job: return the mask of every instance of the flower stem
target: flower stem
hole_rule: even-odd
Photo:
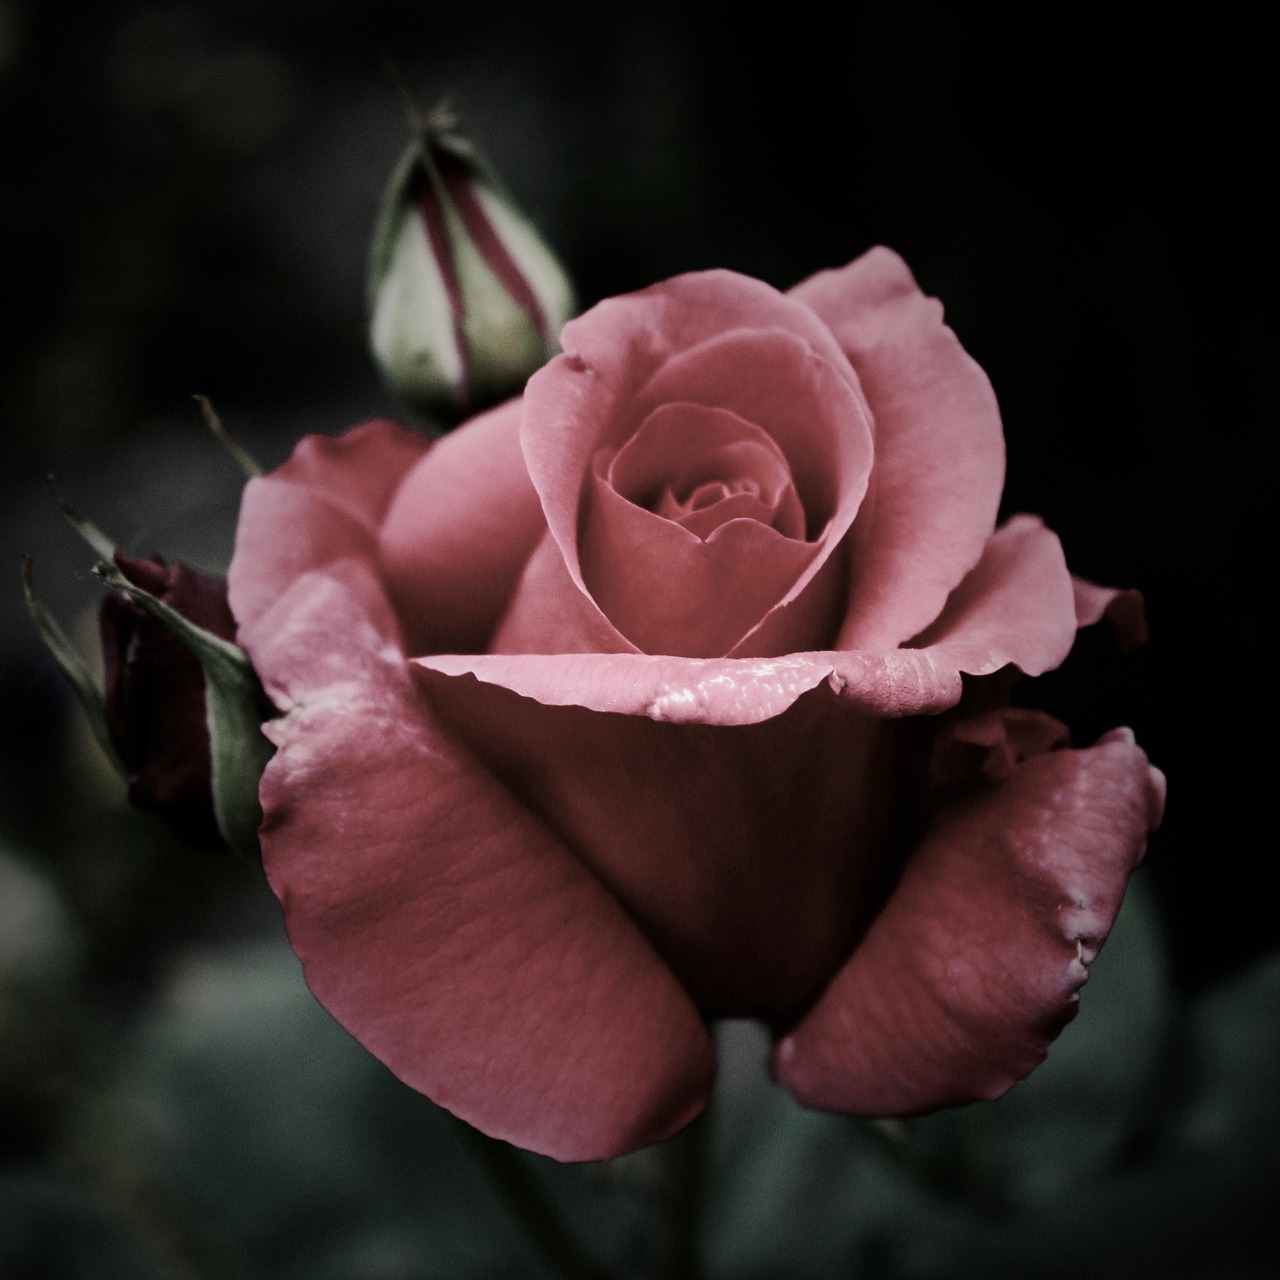
[[[458,1128],[504,1206],[526,1232],[554,1273],[570,1280],[617,1280],[616,1274],[592,1256],[563,1221],[535,1172],[522,1158],[520,1152],[506,1143],[486,1136],[460,1120]]]

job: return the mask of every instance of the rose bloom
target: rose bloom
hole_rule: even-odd
[[[1011,670],[1035,676],[1062,663],[1078,628],[1115,609],[1118,594],[1071,579],[1057,538],[1032,516],[995,526],[1005,461],[992,388],[896,255],[881,248],[784,293],[726,270],[687,275],[599,305],[563,329],[564,351],[530,379],[524,394],[436,443],[382,421],[337,438],[307,437],[279,470],[247,485],[229,581],[238,633],[281,716],[267,728],[278,749],[261,782],[263,863],[313,991],[326,1008],[400,1078],[486,1133],[565,1160],[610,1157],[674,1134],[703,1108],[716,1070],[709,1023],[724,1016],[761,1018],[775,1033],[772,1075],[806,1105],[867,1116],[901,1116],[999,1095],[1031,1070],[1067,1021],[1162,807],[1163,783],[1125,729],[1075,751],[1058,721],[1007,705]]]

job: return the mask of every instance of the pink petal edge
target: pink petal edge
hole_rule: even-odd
[[[1057,539],[1033,517],[1017,517],[992,536],[983,557],[919,647],[877,653],[816,651],[761,658],[687,658],[619,652],[583,652],[567,664],[560,655],[523,653],[430,655],[412,659],[417,665],[449,676],[472,676],[549,705],[576,705],[594,710],[683,723],[750,725],[783,713],[799,696],[826,681],[853,706],[883,716],[930,714],[956,704],[961,694],[961,674],[984,675],[1012,663],[1035,675],[1056,665],[1067,655],[1075,628],[1070,581]]]
[[[1129,875],[1143,855],[1147,833],[1160,823],[1164,778],[1150,766],[1128,730],[1116,730],[1085,751],[1056,751],[1021,763],[1005,783],[982,791],[944,810],[909,861],[900,885],[818,1003],[777,1046],[772,1067],[775,1078],[807,1105],[865,1116],[905,1116],[1001,1095],[1037,1065],[1060,1030],[1075,1014],[1082,984],[1115,919]]]
[[[429,449],[432,441],[386,420],[374,420],[336,437],[313,435],[302,438],[287,461],[269,475],[251,479],[245,487],[236,534],[236,548],[228,573],[229,602],[240,630],[250,629],[300,575],[350,555],[372,556],[383,517],[406,471]],[[271,555],[247,555],[248,548],[270,548]]]
[[[804,303],[829,326],[859,378],[875,424],[875,465],[871,488],[852,533],[856,574],[851,587],[849,613],[835,647],[875,651],[892,648],[933,622],[950,593],[977,562],[994,525],[1004,479],[1004,442],[997,401],[986,376],[943,322],[942,304],[924,295],[901,257],[880,246],[841,269],[820,272],[792,289],[788,295]]]
[[[262,860],[312,990],[332,1015],[400,1078],[486,1133],[561,1160],[613,1157],[676,1132],[701,1110],[714,1075],[714,1051],[698,1013],[672,974],[610,895],[566,848],[439,724],[395,644],[395,621],[367,562],[354,557],[303,575],[248,631],[250,654],[284,716],[267,726],[278,749],[263,778]]]

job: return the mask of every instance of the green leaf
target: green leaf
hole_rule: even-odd
[[[70,526],[102,559],[113,560],[117,544],[92,522],[85,518],[61,493],[57,488],[53,476],[45,478],[48,492]]]
[[[33,594],[31,573],[32,561],[30,556],[24,556],[21,566],[21,577],[27,609],[47,649],[68,681],[86,713],[94,736],[119,776],[127,780],[128,772],[112,740],[107,724],[104,699],[79,652],[60,626]]]
[[[247,478],[252,479],[263,475],[263,469],[252,456],[227,429],[207,396],[199,394],[193,396],[200,406],[203,418],[209,430],[237,463]]]
[[[308,992],[300,966],[277,923],[270,939],[192,954],[175,966],[132,1037],[115,1086],[115,1104],[104,1118],[114,1132],[97,1147],[156,1191],[191,1242],[195,1274],[295,1280],[452,1279],[456,1277],[512,1275],[551,1280],[471,1158],[457,1121],[402,1084],[337,1025]]]

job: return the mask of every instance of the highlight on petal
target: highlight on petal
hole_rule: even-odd
[[[932,714],[957,704],[962,692],[961,674],[986,675],[1012,664],[1033,675],[1061,664],[1076,632],[1072,587],[1057,538],[1033,517],[1016,517],[993,535],[978,565],[955,592],[938,621],[909,647],[882,652],[804,651],[773,657],[688,658],[623,651],[601,652],[585,629],[571,628],[584,649],[567,663],[544,650],[511,644],[487,655],[436,654],[413,659],[419,666],[453,676],[470,675],[549,705],[567,706],[688,723],[735,725],[756,723],[781,713],[803,694],[826,681],[851,705],[884,716]],[[559,595],[531,590],[522,617],[543,609],[543,637],[554,633],[558,608],[568,611],[574,602],[573,588],[561,582]]]
[[[1001,1095],[1042,1060],[1050,1043],[1073,1016],[1089,967],[1111,928],[1129,875],[1143,855],[1147,835],[1161,820],[1163,782],[1126,730],[1116,730],[1090,749],[1042,754],[1018,764],[1005,782],[979,790],[942,810],[907,863],[901,882],[818,1003],[776,1047],[773,1074],[806,1105],[867,1116],[904,1116]]]
[[[886,716],[936,713],[956,704],[962,693],[960,671],[935,664],[927,651],[901,650],[879,655],[825,652],[795,653],[780,657],[702,659],[632,653],[577,652],[569,663],[559,654],[518,652],[477,655],[428,655],[411,659],[417,667],[455,677],[471,676],[550,706],[569,706],[689,725],[751,725],[783,714],[800,696],[826,683],[853,707]]]
[[[871,489],[852,533],[854,560],[849,612],[835,647],[877,651],[897,646],[935,620],[949,594],[976,563],[994,526],[1004,477],[1004,443],[997,403],[987,377],[943,322],[941,304],[923,295],[905,263],[889,249],[875,248],[840,270],[820,272],[789,291],[828,325],[857,373],[874,422],[876,460]]]
[[[613,899],[563,844],[444,728],[413,680],[394,642],[394,622],[367,560],[349,560],[303,575],[250,633],[251,656],[287,714],[268,727],[278,750],[263,779],[262,860],[312,990],[332,1015],[401,1079],[484,1132],[560,1159],[604,1159],[671,1135],[701,1110],[714,1072],[714,1052],[701,1019],[677,980]]]

